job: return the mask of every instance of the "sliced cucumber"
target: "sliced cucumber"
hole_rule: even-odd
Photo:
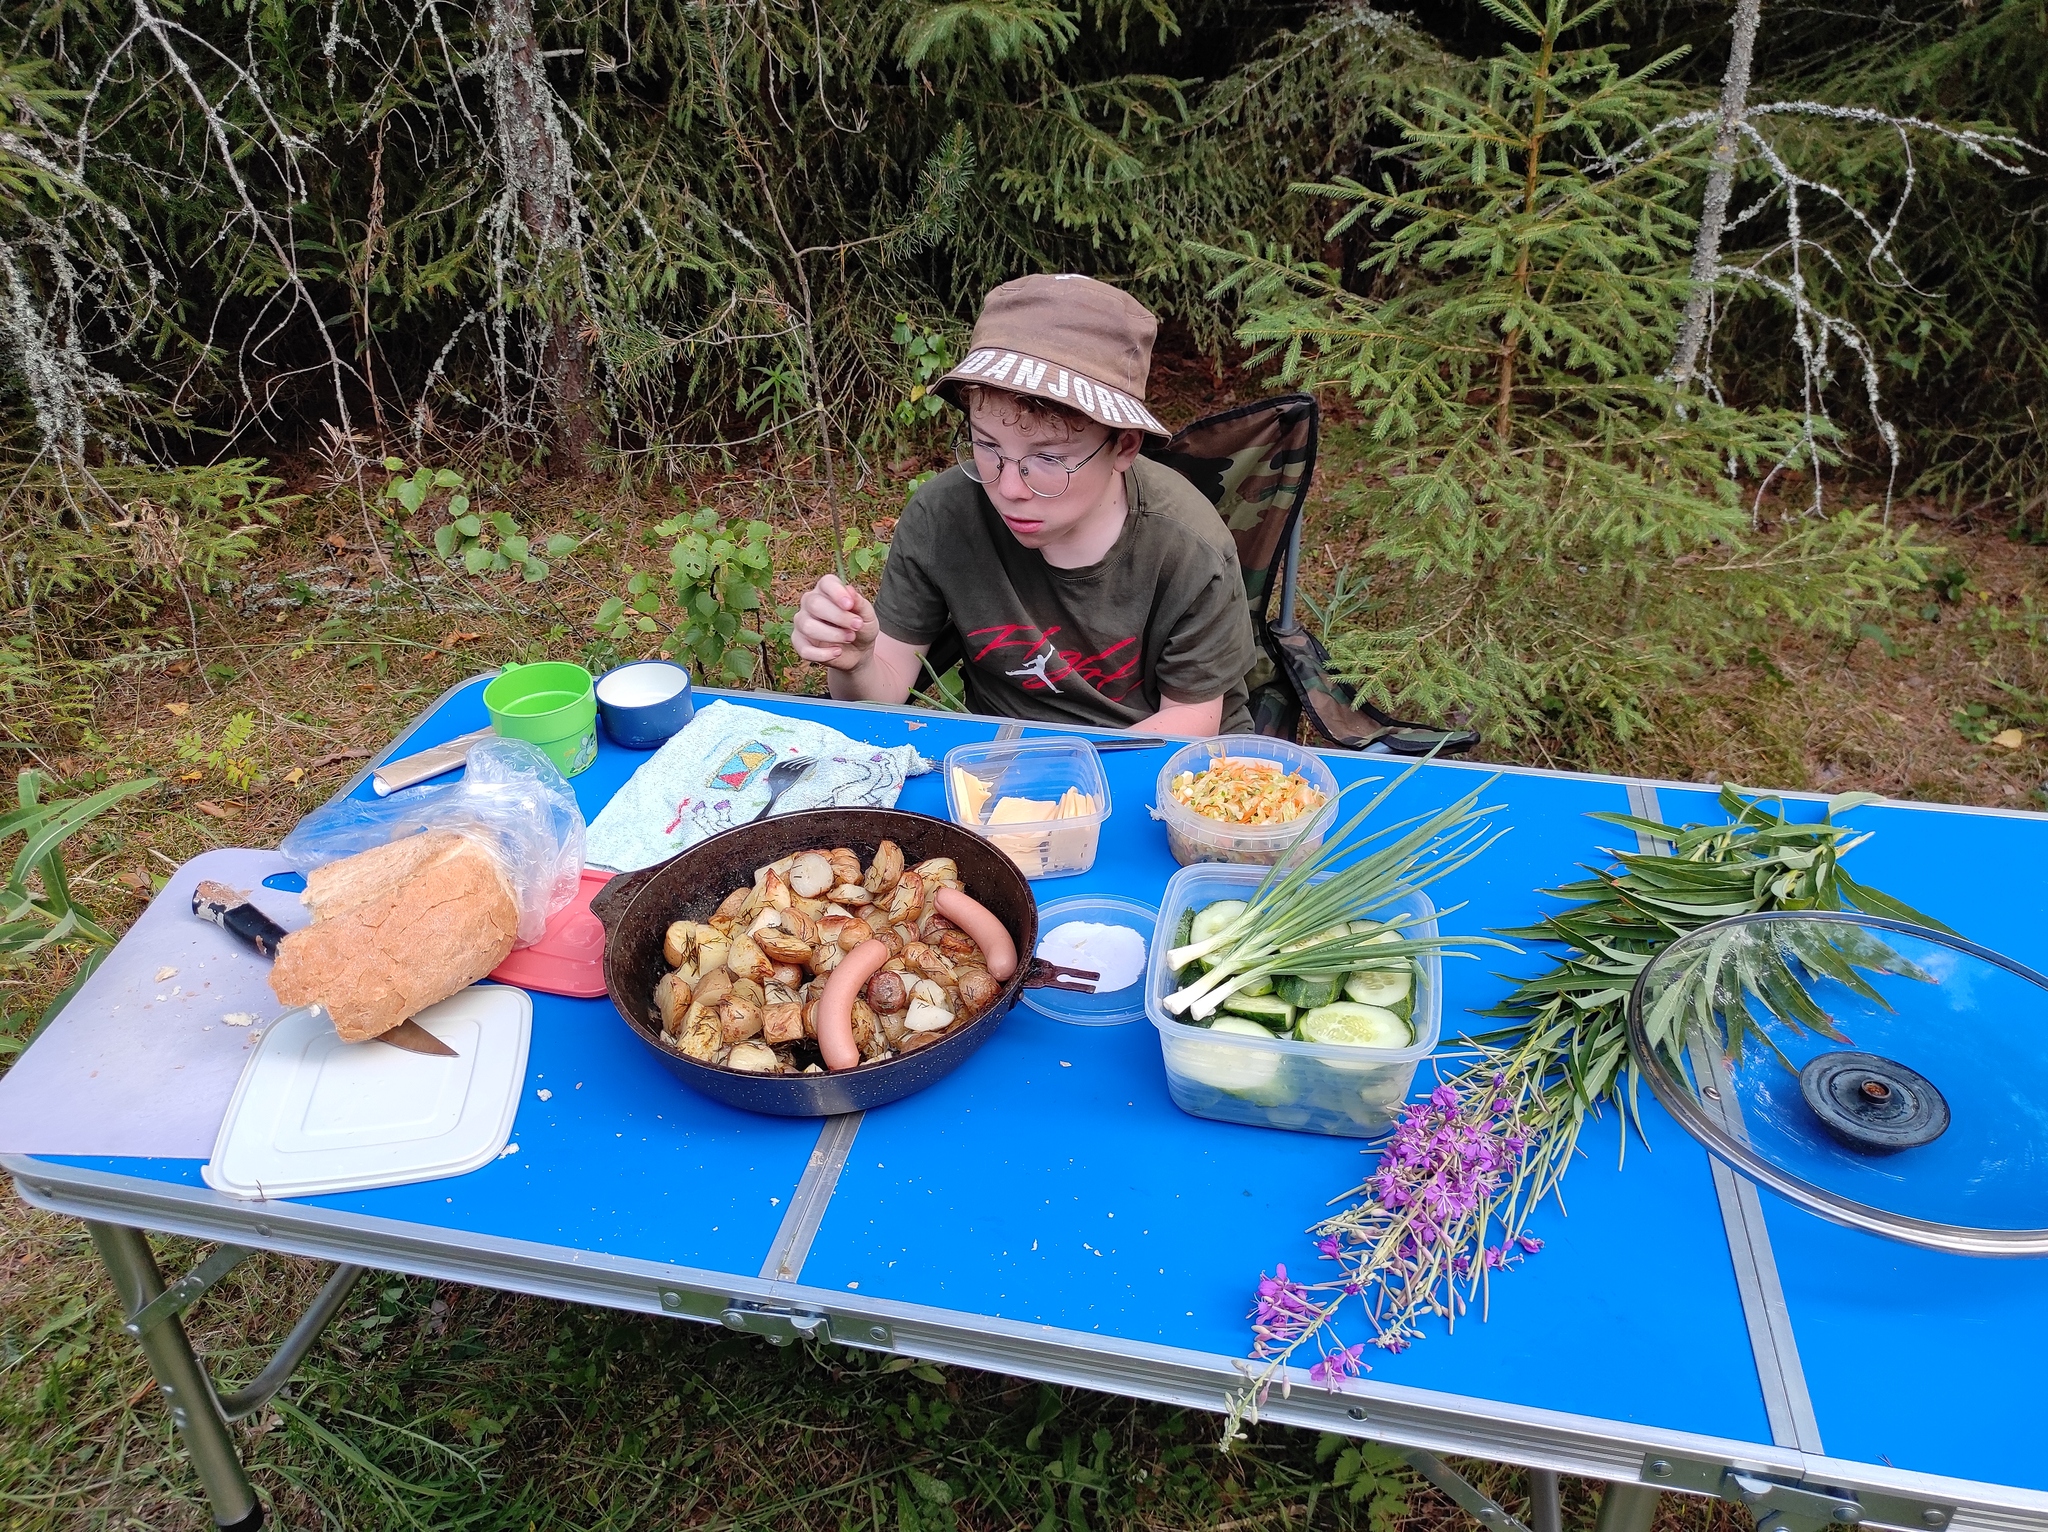
[[[1408,939],[1399,928],[1389,927],[1380,922],[1359,920],[1351,922],[1348,929],[1350,934],[1369,938],[1373,944],[1385,944]]]
[[[1325,930],[1283,945],[1279,950],[1284,953],[1300,952],[1323,943],[1346,937],[1352,933],[1352,927],[1344,923],[1340,923]]]
[[[1175,1073],[1222,1092],[1255,1100],[1273,1096],[1283,1062],[1279,1050],[1256,1050],[1226,1039],[1274,1039],[1274,1033],[1252,1020],[1227,1014],[1218,1016],[1208,1030],[1219,1039],[1213,1042],[1205,1039],[1178,1042],[1168,1053],[1167,1063]]]
[[[1188,944],[1197,944],[1208,941],[1220,933],[1247,908],[1245,901],[1222,900],[1211,903],[1193,915],[1188,937]]]
[[[1415,1038],[1412,1026],[1393,1012],[1381,1006],[1346,1001],[1323,1005],[1302,1016],[1297,1025],[1298,1035],[1306,1042],[1390,1050],[1409,1047]]]
[[[1243,987],[1238,993],[1249,996],[1260,996],[1273,994],[1274,988],[1274,979],[1270,976],[1262,976]]]
[[[1295,1008],[1275,995],[1252,995],[1246,992],[1238,992],[1222,1002],[1221,1010],[1251,1019],[1282,1034],[1292,1029]]]
[[[1278,997],[1292,1005],[1305,1009],[1327,1006],[1337,998],[1343,976],[1326,976],[1306,977],[1284,973],[1276,978],[1275,992]]]
[[[1345,997],[1353,1002],[1387,1008],[1394,1007],[1409,997],[1413,983],[1413,963],[1403,962],[1395,967],[1363,970],[1346,976],[1342,986]]]

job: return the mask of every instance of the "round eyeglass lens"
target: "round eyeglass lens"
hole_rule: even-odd
[[[1032,493],[1041,498],[1056,498],[1067,490],[1075,473],[1108,445],[1107,439],[1078,463],[1069,464],[1049,454],[1033,453],[1018,458],[1008,457],[989,447],[982,446],[965,437],[955,437],[955,457],[969,477],[978,483],[987,484],[998,481],[1004,462],[1016,464],[1021,479]]]

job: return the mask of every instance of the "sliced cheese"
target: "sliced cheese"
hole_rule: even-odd
[[[991,792],[989,784],[957,765],[952,771],[952,785],[964,811],[968,822],[979,822]]]
[[[1060,812],[1058,805],[1043,800],[1006,796],[998,801],[987,822],[992,825],[1036,822],[1052,819]]]

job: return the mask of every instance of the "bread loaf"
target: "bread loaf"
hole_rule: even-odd
[[[447,831],[429,831],[331,863],[310,872],[301,899],[313,912],[313,924],[282,939],[269,982],[280,1001],[288,1005],[320,1004],[329,1014],[344,1041],[368,1041],[489,974],[512,951],[519,915],[512,889],[496,857],[472,839]]]

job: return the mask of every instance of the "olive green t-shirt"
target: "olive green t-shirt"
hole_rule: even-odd
[[[1255,657],[1255,641],[1234,544],[1217,511],[1174,471],[1140,457],[1125,474],[1126,516],[1118,540],[1102,560],[1086,568],[1060,569],[1015,540],[978,484],[956,465],[922,486],[907,506],[893,537],[876,604],[881,631],[908,645],[938,645],[950,632],[962,646],[968,707],[996,715],[1121,729],[1156,712],[1167,696],[1184,702],[1223,697],[1222,730],[1250,731],[1245,677]]]

